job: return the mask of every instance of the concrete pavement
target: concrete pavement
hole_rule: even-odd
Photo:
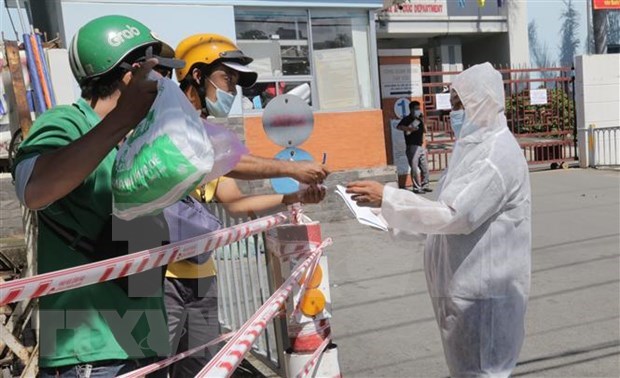
[[[573,169],[532,173],[533,214],[532,288],[527,317],[525,344],[514,376],[545,377],[620,377],[620,172]],[[376,231],[350,220],[342,222],[324,224],[323,235],[333,237],[334,244],[329,253],[334,316],[332,322],[334,341],[338,344],[342,374],[349,377],[448,377],[437,326],[434,319],[423,272],[422,241],[392,240],[388,234]]]

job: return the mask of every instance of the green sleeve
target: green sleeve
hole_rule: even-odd
[[[85,131],[83,126],[85,122],[78,110],[71,106],[60,106],[41,115],[35,122],[31,128],[27,137],[21,144],[16,155],[14,167],[22,161],[30,157],[58,149],[67,145],[74,141],[83,135]]]

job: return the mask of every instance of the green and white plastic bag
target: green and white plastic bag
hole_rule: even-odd
[[[113,211],[116,216],[125,220],[130,220],[143,215],[158,213],[182,198],[203,181],[214,165],[214,150],[203,123],[195,109],[175,83],[168,79],[158,77],[158,94],[145,119],[141,121],[120,148],[112,171]]]

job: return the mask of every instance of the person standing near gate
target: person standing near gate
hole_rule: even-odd
[[[412,193],[369,181],[349,183],[347,190],[361,206],[379,207],[390,228],[396,231],[427,234],[424,259],[426,278],[451,377],[509,377],[516,364],[524,339],[524,322],[530,286],[531,264],[531,196],[528,166],[518,143],[508,128],[504,110],[504,88],[501,74],[487,62],[467,69],[454,79],[451,94],[452,111],[450,117],[456,140],[448,168],[438,183],[438,199],[432,201]]]
[[[410,112],[407,116],[403,117],[397,126],[397,129],[403,131],[405,135],[406,149],[406,154],[411,170],[411,175],[413,186],[413,192],[419,194],[432,191],[429,186],[429,176],[426,149],[424,117],[420,109],[420,103],[417,101],[411,101],[409,105]]]

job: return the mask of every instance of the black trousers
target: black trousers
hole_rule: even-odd
[[[429,186],[429,175],[428,166],[425,149],[421,146],[412,144],[406,146],[406,153],[407,159],[411,168],[411,175],[414,189],[421,189]],[[418,178],[418,173],[420,174],[420,178]]]
[[[216,275],[207,278],[195,279],[179,279],[165,277],[165,302],[167,313],[172,355],[177,354],[206,343],[214,339],[220,335],[220,328],[218,316],[218,288]],[[210,360],[222,346],[216,345],[198,352],[171,365],[169,371],[171,378],[194,377]]]

